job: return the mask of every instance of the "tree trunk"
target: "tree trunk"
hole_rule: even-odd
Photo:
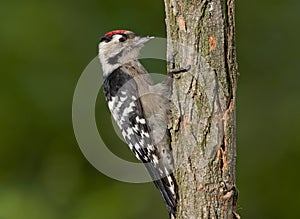
[[[236,145],[235,132],[235,111],[237,76],[237,67],[235,45],[234,0],[165,0],[167,33],[168,39],[168,58],[174,51],[178,53],[175,57],[175,68],[191,65],[191,69],[186,73],[181,73],[179,78],[173,82],[173,99],[174,106],[172,113],[173,117],[170,125],[171,139],[175,164],[175,176],[178,188],[178,202],[176,219],[221,218],[240,218],[235,211],[236,207],[237,193],[235,181]]]

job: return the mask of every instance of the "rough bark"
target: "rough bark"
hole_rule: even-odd
[[[175,176],[178,186],[178,203],[176,219],[219,218],[239,218],[235,211],[236,207],[237,193],[235,182],[236,147],[235,130],[235,111],[237,76],[237,67],[235,47],[234,0],[165,0],[167,34],[168,38],[168,57],[175,51],[178,52],[175,58],[176,68],[191,65],[191,69],[186,73],[181,73],[180,78],[174,81],[173,88],[173,98],[174,108],[172,113],[173,117],[170,126],[172,145],[175,162]]]

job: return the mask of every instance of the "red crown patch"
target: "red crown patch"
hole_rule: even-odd
[[[126,30],[116,30],[109,32],[105,34],[105,37],[109,37],[108,38],[112,36],[112,35],[119,34],[121,35],[125,33],[126,32],[128,31]]]

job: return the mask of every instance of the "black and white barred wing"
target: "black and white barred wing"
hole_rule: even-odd
[[[144,163],[151,177],[163,196],[170,213],[174,213],[176,206],[174,186],[172,174],[168,173],[168,169],[161,165],[159,152],[154,145],[151,138],[150,129],[145,118],[136,83],[131,76],[125,73],[119,68],[107,77],[104,81],[104,93],[110,110],[114,119],[118,125],[126,142],[137,158]]]

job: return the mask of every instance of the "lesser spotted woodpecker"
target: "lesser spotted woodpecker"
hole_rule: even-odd
[[[175,214],[176,208],[175,182],[173,175],[173,159],[169,143],[169,137],[167,133],[167,127],[169,112],[169,97],[171,94],[171,80],[168,78],[160,84],[154,84],[150,76],[139,61],[138,58],[140,50],[146,42],[147,42],[155,37],[141,37],[134,34],[133,32],[125,30],[117,30],[106,33],[99,43],[99,57],[103,72],[103,88],[106,101],[113,117],[121,131],[122,135],[129,147],[138,159],[144,163],[154,183],[159,190],[165,202],[170,214]]]

